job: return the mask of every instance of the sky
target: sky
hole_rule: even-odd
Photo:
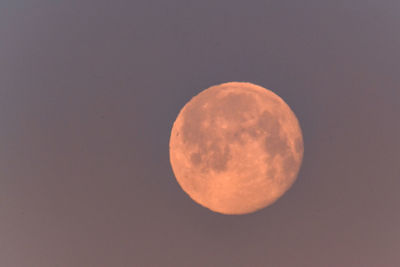
[[[331,267],[400,267],[400,140],[400,33],[400,2],[396,0],[309,0],[215,1],[173,0],[97,1],[2,0],[0,7],[0,267],[211,266]],[[228,216],[211,212],[192,201],[181,189],[175,179],[169,161],[169,137],[172,125],[180,109],[192,97],[210,86],[229,81],[251,82],[272,90],[286,101],[299,119],[304,139],[304,159],[297,181],[289,191],[273,205],[255,213],[242,216]]]

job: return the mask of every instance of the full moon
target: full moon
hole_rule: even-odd
[[[292,185],[296,180],[301,164],[303,156],[303,139],[299,122],[290,107],[277,95],[271,91],[255,84],[244,82],[230,82],[210,87],[192,98],[180,111],[172,127],[169,145],[170,159],[172,169],[181,188],[197,203],[215,212],[233,215],[245,214],[257,211],[270,205],[282,196]]]

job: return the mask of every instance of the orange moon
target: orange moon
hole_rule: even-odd
[[[243,82],[229,82],[211,87],[201,92],[190,100],[179,113],[173,125],[169,142],[170,162],[177,181],[184,191],[197,203],[215,212],[234,215],[244,214],[254,212],[272,204],[286,192],[296,180],[301,164],[303,156],[303,139],[299,122],[290,107],[277,95],[271,91],[255,84]]]

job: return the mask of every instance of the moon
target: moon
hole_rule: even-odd
[[[180,111],[172,127],[169,145],[170,162],[177,181],[183,190],[197,203],[215,212],[230,215],[237,215],[255,212],[272,204],[284,194],[296,180],[302,162],[304,147],[301,129],[297,118],[289,106],[277,95],[271,91],[255,84],[244,82],[228,82],[208,88],[192,98]]]

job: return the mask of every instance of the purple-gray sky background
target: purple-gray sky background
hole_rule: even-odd
[[[281,1],[194,1],[190,0],[84,1],[2,0],[0,7],[0,267],[210,266],[339,267],[400,267],[400,140],[400,2],[396,0]],[[209,86],[228,81],[247,81],[269,88],[282,97],[296,113],[303,130],[305,145],[304,162],[297,181],[289,192],[271,207],[246,216],[225,216],[214,213],[194,203],[180,188],[175,180],[169,163],[168,146],[170,129],[181,107],[193,96]]]

